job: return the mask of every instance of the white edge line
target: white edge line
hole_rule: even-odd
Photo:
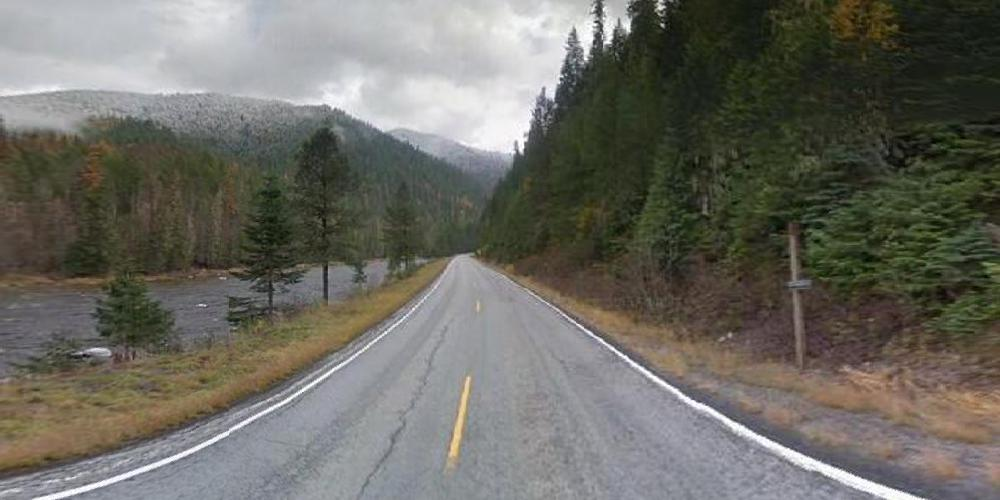
[[[235,424],[224,431],[192,447],[144,466],[95,482],[67,490],[38,497],[34,500],[55,500],[75,496],[109,486],[160,468],[183,459],[215,444],[263,417],[287,405],[318,385],[350,363],[381,340],[412,315],[439,287],[452,262],[450,263],[437,279],[431,289],[425,293],[421,299],[380,334],[350,356],[323,373],[312,381],[282,400]]]
[[[816,472],[856,490],[887,500],[923,500],[922,498],[863,478],[784,446],[775,441],[757,433],[742,424],[731,419],[713,408],[690,397],[679,389],[668,383],[641,364],[631,358],[610,343],[534,292],[503,274],[493,270],[496,274],[529,294],[541,303],[549,307],[570,323],[609,350],[650,381],[671,393],[682,402],[693,409],[718,421],[727,429],[738,436],[753,442],[794,465],[806,470]]]

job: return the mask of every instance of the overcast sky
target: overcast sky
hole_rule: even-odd
[[[531,104],[540,87],[556,82],[566,34],[576,24],[586,44],[590,40],[589,0],[173,0],[0,0],[0,94],[79,88],[155,92],[216,92],[332,105],[383,128],[406,127],[442,135],[476,146],[507,151],[525,130]],[[611,18],[623,16],[625,0],[608,1]]]

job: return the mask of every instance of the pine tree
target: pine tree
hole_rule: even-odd
[[[660,32],[662,28],[662,20],[659,13],[656,0],[630,0],[627,9],[632,22],[629,36],[630,42],[643,51],[654,51],[661,41]]]
[[[297,260],[294,247],[293,222],[288,203],[276,176],[270,174],[265,181],[265,185],[257,193],[254,210],[249,224],[245,230],[244,262],[245,270],[236,274],[241,280],[250,281],[252,290],[261,293],[266,293],[268,300],[267,313],[272,316],[274,311],[274,294],[286,292],[289,285],[299,282],[304,272],[296,269]]]
[[[352,282],[360,288],[364,288],[366,286],[368,279],[365,268],[366,268],[366,261],[363,259],[354,259],[350,266],[353,268]]]
[[[341,152],[338,138],[332,129],[324,127],[316,131],[302,146],[297,156],[298,168],[295,177],[295,201],[300,215],[307,253],[310,260],[322,266],[323,298],[325,303],[329,303],[329,265],[332,260],[346,257],[345,245],[337,241],[344,238],[353,218],[346,206],[348,193],[353,189],[352,175],[345,156]]]
[[[420,246],[419,244],[420,232],[417,226],[417,220],[410,191],[405,182],[400,184],[392,203],[387,207],[385,225],[383,231],[384,242],[389,263],[389,272],[395,274],[401,272],[406,274],[410,270]]]
[[[562,67],[560,77],[555,96],[557,110],[567,110],[573,103],[582,83],[585,64],[585,55],[575,26],[569,33],[566,44],[566,53]]]
[[[606,8],[604,0],[594,0],[591,13],[594,16],[593,21],[593,38],[589,58],[592,66],[603,55],[605,40]]]
[[[628,36],[626,31],[620,18],[618,18],[612,33],[612,37],[610,45],[610,50],[616,61],[621,62],[624,58],[625,46]]]
[[[652,259],[664,273],[673,274],[681,270],[683,263],[688,257],[696,240],[697,213],[692,206],[690,190],[686,185],[687,177],[681,170],[678,156],[673,148],[663,147],[658,156],[656,169],[643,210],[636,224],[635,250]]]
[[[547,89],[543,87],[536,99],[531,118],[527,140],[525,146],[525,154],[530,145],[538,146],[553,124],[555,104],[551,99],[547,97]]]
[[[85,165],[80,174],[79,184],[82,192],[82,202],[80,207],[77,240],[69,247],[65,260],[65,266],[67,273],[73,276],[93,276],[105,274],[110,269],[112,257],[112,235],[108,203],[102,161],[110,148],[105,144],[100,143],[91,147],[88,153]]]
[[[356,227],[348,232],[346,239],[348,243],[346,247],[347,262],[353,270],[352,281],[358,288],[365,289],[368,281],[368,277],[366,273],[367,262],[365,256],[364,234]]]
[[[134,351],[138,348],[154,349],[164,347],[173,330],[174,321],[171,313],[161,307],[159,303],[149,298],[147,288],[143,282],[135,277],[131,272],[125,271],[120,273],[104,287],[106,297],[98,301],[95,317],[98,323],[97,329],[100,336],[107,338],[116,346],[121,347],[129,358],[134,357]]]
[[[165,210],[159,223],[164,225],[163,240],[151,242],[158,246],[163,257],[163,269],[169,271],[187,268],[191,265],[192,258],[190,248],[190,230],[188,226],[188,219],[183,201],[183,188],[178,175],[174,174],[167,188],[167,200]]]

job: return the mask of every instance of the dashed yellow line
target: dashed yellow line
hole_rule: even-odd
[[[446,471],[452,470],[457,466],[467,413],[468,400],[471,388],[471,375],[465,378],[464,386],[460,400],[452,437],[446,463]]]
[[[476,302],[476,311],[478,314],[481,310],[481,303],[478,299]]]

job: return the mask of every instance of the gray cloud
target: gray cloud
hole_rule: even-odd
[[[170,91],[208,91],[292,100],[301,103],[330,103],[384,128],[404,126],[451,137],[478,146],[505,149],[522,134],[534,93],[555,81],[566,33],[575,24],[587,37],[589,0],[309,0],[280,2],[273,0],[192,0],[167,2],[147,0],[41,0],[30,2],[0,1],[0,94],[58,88],[98,88],[147,92]],[[620,15],[626,0],[611,1],[612,15]]]

